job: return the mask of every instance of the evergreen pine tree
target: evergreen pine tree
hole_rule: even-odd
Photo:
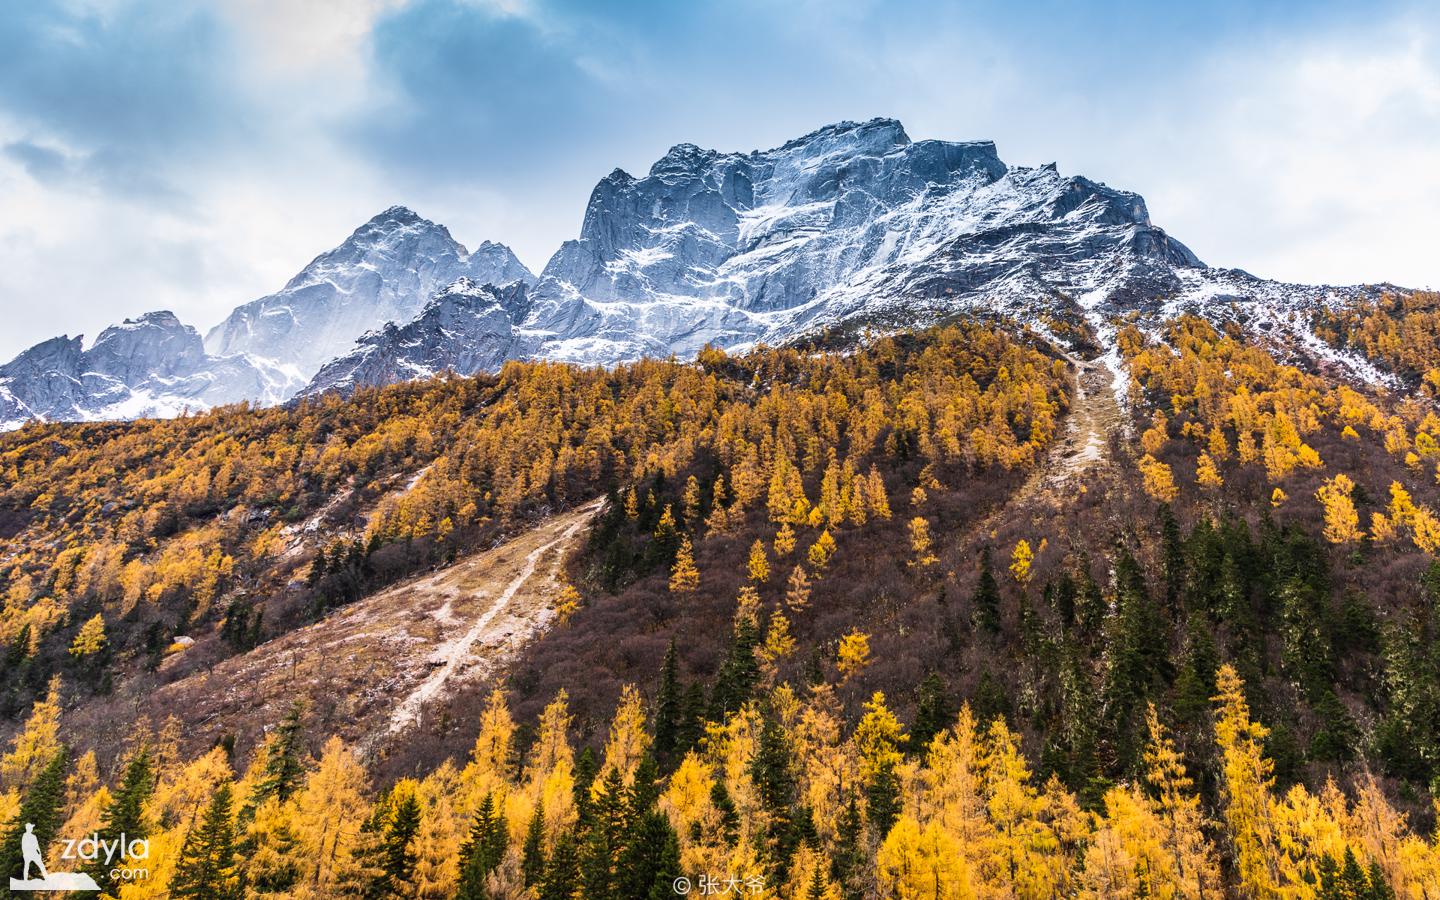
[[[1116,748],[1121,770],[1129,770],[1137,761],[1144,731],[1138,727],[1140,711],[1153,691],[1168,678],[1169,668],[1167,630],[1159,610],[1149,595],[1139,564],[1128,550],[1123,550],[1116,564],[1115,581],[1115,613],[1109,624],[1106,673],[1103,697],[1110,739]]]
[[[1000,630],[1000,598],[998,584],[993,573],[991,551],[987,545],[982,552],[980,576],[972,600],[973,613],[976,630],[984,631],[991,634],[998,634]]]
[[[680,757],[697,745],[704,734],[707,706],[704,685],[698,680],[686,685],[677,729],[674,756]]]
[[[668,760],[676,752],[681,724],[682,700],[678,678],[678,662],[676,644],[672,637],[662,664],[660,680],[655,703],[654,740],[654,751],[661,760]]]
[[[936,672],[930,672],[919,686],[914,725],[910,733],[909,747],[912,753],[923,754],[934,737],[949,727],[956,713],[948,699],[944,682]]]
[[[1386,879],[1383,871],[1377,861],[1372,860],[1368,870],[1369,892],[1368,900],[1396,900],[1395,892]]]
[[[1088,558],[1082,558],[1080,569],[1080,579],[1077,596],[1076,611],[1076,625],[1087,641],[1093,641],[1100,633],[1107,611],[1107,606],[1101,587],[1090,574]]]
[[[1341,762],[1352,758],[1358,735],[1355,725],[1348,712],[1333,690],[1327,688],[1313,707],[1320,724],[1310,742],[1309,757],[1314,760],[1333,762]]]
[[[493,795],[487,793],[475,815],[467,842],[461,847],[459,863],[459,888],[455,900],[486,900],[485,879],[503,861],[508,843],[508,828],[503,812],[497,811]]]
[[[256,785],[248,806],[251,811],[265,800],[274,797],[283,803],[289,800],[299,787],[304,777],[304,765],[301,757],[303,734],[303,704],[297,700],[290,708],[286,716],[276,728],[275,739],[270,743],[262,777]]]
[[[21,843],[27,823],[34,826],[33,832],[42,849],[49,846],[63,822],[66,771],[68,767],[68,753],[62,749],[55,754],[25,791],[18,811],[13,822],[0,840],[0,878],[18,877],[22,874],[23,858]],[[9,897],[10,893],[4,882],[0,882],[0,897]]]
[[[793,817],[797,787],[788,737],[783,727],[773,718],[767,717],[763,725],[758,745],[750,766],[751,776],[765,813],[764,854],[771,867],[774,880],[782,883],[788,880],[789,864],[798,845],[798,838]]]
[[[191,828],[185,839],[171,883],[171,897],[189,900],[237,900],[241,895],[240,884],[235,855],[235,829],[232,814],[232,790],[229,784],[224,784],[217,790],[198,825]]]
[[[718,813],[720,822],[720,832],[727,846],[734,847],[738,839],[740,823],[737,809],[723,780],[717,779],[712,785],[710,797],[711,804]]]
[[[837,826],[834,851],[831,858],[831,875],[839,885],[846,900],[856,900],[863,895],[859,883],[859,877],[866,864],[864,837],[864,825],[857,799],[852,794],[844,808]]]
[[[539,885],[543,879],[546,865],[544,820],[543,809],[537,805],[527,828],[522,850],[521,871],[525,887],[533,887]]]
[[[126,765],[119,784],[102,816],[102,824],[97,836],[100,840],[118,841],[123,833],[127,842],[148,837],[150,833],[149,824],[144,815],[145,804],[153,792],[155,785],[152,756],[148,746],[142,745],[134,753]],[[102,857],[94,861],[88,871],[103,892],[114,894],[115,883],[110,873],[116,866]]]
[[[593,749],[587,746],[577,757],[573,775],[573,793],[579,825],[587,825],[590,819],[591,805],[590,790],[599,771],[599,766]]]
[[[711,721],[722,722],[732,713],[737,711],[750,700],[760,676],[755,650],[759,642],[759,629],[752,617],[742,617],[735,626],[729,651],[717,674],[711,698],[709,716]]]
[[[1063,630],[1068,631],[1074,627],[1076,619],[1078,590],[1074,577],[1069,571],[1065,571],[1054,581],[1047,585],[1046,594],[1049,603],[1059,617]]]
[[[1191,614],[1187,627],[1184,650],[1175,685],[1175,712],[1180,721],[1192,725],[1200,723],[1209,712],[1210,698],[1215,694],[1215,674],[1219,664],[1218,654],[1205,613],[1197,612]]]
[[[567,831],[558,838],[546,866],[544,877],[538,893],[539,900],[572,900],[577,896],[581,886],[581,877],[578,852],[574,835]]]
[[[412,791],[407,791],[395,805],[393,815],[385,830],[382,844],[381,865],[383,880],[390,894],[401,894],[410,881],[418,859],[413,844],[420,825],[422,809],[418,799]]]
[[[679,846],[678,838],[666,815],[652,808],[639,817],[633,824],[618,866],[618,898],[657,898],[674,896],[673,885],[680,873]]]
[[[805,900],[825,900],[828,886],[825,879],[822,866],[817,863],[814,867],[806,889]]]
[[[866,805],[866,817],[877,840],[883,840],[898,817],[901,809],[900,785],[894,762],[886,759],[879,767],[865,787]]]
[[[1174,615],[1181,610],[1181,595],[1186,573],[1186,564],[1183,544],[1179,526],[1170,504],[1162,504],[1159,513],[1161,526],[1162,560],[1165,589],[1165,608]]]
[[[599,789],[591,810],[589,825],[579,852],[580,877],[586,900],[621,900],[617,890],[617,863],[624,851],[630,818],[629,814],[630,802],[619,769],[610,769]]]

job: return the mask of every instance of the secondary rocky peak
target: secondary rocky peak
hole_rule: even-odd
[[[533,282],[533,276],[505,245],[485,241],[472,253],[452,237],[448,230],[404,206],[393,206],[370,219],[335,248],[315,258],[279,292],[239,307],[206,337],[206,347],[216,355],[243,352],[291,364],[306,380],[328,361],[349,352],[358,337],[389,322],[407,322],[420,312],[427,298],[462,275],[481,283]]]
[[[824,126],[803,136],[787,141],[778,150],[790,150],[804,147],[831,146],[845,144],[883,151],[908,145],[912,142],[900,122],[892,118],[877,117],[863,122],[843,121]]]
[[[22,352],[8,363],[0,367],[0,377],[14,377],[50,371],[71,371],[80,365],[83,352],[83,335],[70,336],[62,335],[41,342]]]
[[[718,151],[703,149],[693,143],[681,143],[670,148],[667,153],[654,163],[649,172],[650,176],[655,177],[670,174],[696,172],[712,164],[721,155]]]
[[[433,224],[410,208],[403,205],[392,205],[369,220],[369,224],[387,224],[408,225],[422,222]]]
[[[128,318],[102,331],[86,355],[91,370],[116,377],[128,384],[153,375],[164,377],[189,376],[204,365],[206,355],[201,337],[193,327],[185,325],[171,311],[155,311],[133,318]]]
[[[406,323],[390,323],[361,337],[351,351],[324,365],[301,395],[309,396],[336,390],[347,394],[361,387],[377,386],[434,375],[447,370],[464,376],[498,370],[505,360],[533,351],[536,345],[516,330],[527,311],[526,284],[518,281],[502,287],[479,283],[463,275],[436,293],[416,318]]]

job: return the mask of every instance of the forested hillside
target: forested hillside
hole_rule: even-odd
[[[1436,898],[1440,875],[1434,799],[1440,792],[1440,429],[1434,298],[1412,294],[1317,317],[1319,336],[1393,374],[1395,385],[1363,385],[1243,330],[1190,317],[1119,331],[1120,373],[1082,361],[1014,323],[968,323],[887,337],[828,336],[805,345],[599,369],[511,362],[496,377],[446,378],[264,410],[237,408],[165,422],[30,427],[0,438],[5,713],[14,736],[0,765],[0,823],[42,822],[47,835],[150,834],[150,878],[106,887],[112,897],[208,897],[219,883],[251,897],[668,897],[679,879],[734,881],[755,896],[823,898],[1278,897]],[[247,720],[186,722],[187,708],[150,701],[159,687],[195,683],[222,658],[248,652],[407,580],[505,543],[550,513],[605,499],[553,602],[553,628],[520,646],[505,672],[435,700],[408,730],[378,745],[346,746],[301,684],[263,730]],[[18,853],[19,827],[2,823],[5,860]]]

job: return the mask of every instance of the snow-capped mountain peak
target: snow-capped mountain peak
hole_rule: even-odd
[[[241,306],[207,335],[206,345],[212,353],[225,354],[240,351],[287,362],[309,376],[329,360],[348,351],[357,337],[390,321],[406,321],[418,314],[428,296],[461,275],[499,284],[533,281],[533,277],[506,246],[485,241],[472,254],[443,227],[402,206],[392,206],[360,226],[339,246],[315,258],[278,293]]]
[[[211,380],[202,399],[282,400],[308,380],[307,393],[413,378],[449,369],[463,374],[496,368],[508,358],[541,358],[609,365],[647,355],[689,357],[707,343],[734,349],[760,342],[782,343],[815,329],[858,321],[902,328],[967,311],[999,313],[1043,328],[1055,318],[1083,321],[1103,342],[1113,336],[1115,315],[1137,312],[1156,318],[1182,310],[1289,323],[1283,327],[1304,332],[1305,316],[1286,315],[1316,302],[1341,302],[1360,290],[1283,285],[1208,266],[1153,222],[1142,196],[1046,165],[1007,166],[991,141],[912,140],[896,119],[830,124],[768,150],[733,152],[676,143],[639,178],[619,168],[599,180],[588,199],[579,235],[563,243],[536,279],[504,245],[485,241],[470,252],[440,225],[403,206],[390,207],[362,225],[337,247],[318,256],[277,293],[240,306],[199,344],[197,335],[167,314],[152,314],[105,331],[88,352],[74,338],[45,342],[0,369],[0,420],[134,413],[128,392],[151,399],[143,407],[163,411],[197,398],[196,378]],[[1296,333],[1295,347],[1315,347],[1314,335]]]

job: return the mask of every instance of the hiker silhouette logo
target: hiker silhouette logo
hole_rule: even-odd
[[[21,870],[18,877],[9,877],[9,889],[12,893],[27,892],[97,892],[101,889],[92,875],[84,872],[50,872],[46,866],[44,849],[32,823],[27,823],[20,837]],[[141,839],[127,841],[123,834],[118,840],[104,840],[98,834],[83,839],[64,841],[60,860],[93,864],[102,858],[108,864],[116,864],[109,871],[109,877],[117,881],[133,881],[146,877],[149,871],[134,866],[134,862],[147,860],[149,852],[148,841]]]

